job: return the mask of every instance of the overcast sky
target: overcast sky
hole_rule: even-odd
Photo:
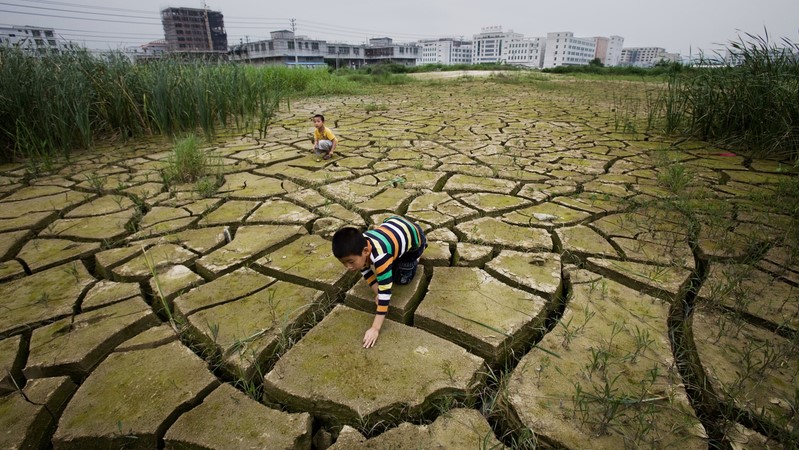
[[[270,31],[290,28],[289,18],[296,18],[297,33],[316,39],[361,43],[372,37],[387,36],[401,42],[448,36],[470,38],[485,26],[499,26],[532,37],[555,31],[571,31],[579,37],[620,35],[625,38],[624,47],[656,46],[685,56],[700,49],[709,52],[747,32],[762,35],[766,28],[770,36],[799,42],[799,0],[675,0],[656,2],[641,0],[572,1],[500,0],[413,0],[389,1],[343,0],[323,2],[303,1],[207,0],[209,9],[223,12],[229,44],[268,38]],[[28,25],[54,28],[64,38],[83,43],[90,48],[103,49],[133,46],[164,38],[159,13],[165,7],[203,7],[201,0],[124,0],[0,0],[0,25]]]

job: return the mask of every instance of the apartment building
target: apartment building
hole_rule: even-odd
[[[215,53],[222,54],[227,52],[227,35],[225,30],[223,16],[221,12],[204,9],[188,8],[174,8],[170,7],[161,11],[162,23],[169,52],[188,53]]]
[[[595,38],[587,38],[575,37],[572,32],[563,31],[548,33],[546,39],[546,48],[542,67],[549,68],[567,65],[587,65],[591,60],[595,58],[596,50],[596,43]]]
[[[10,27],[0,27],[0,45],[10,47],[17,47],[29,52],[37,54],[45,54],[51,52],[58,52],[66,48],[67,44],[63,40],[58,38],[53,28],[47,28],[27,26],[12,26]]]
[[[624,65],[640,67],[651,67],[662,61],[671,62],[680,62],[680,55],[677,53],[667,53],[664,48],[656,47],[635,47],[633,48],[624,48],[621,53],[620,60],[620,65]]]
[[[466,64],[470,64],[472,57],[472,42],[460,39],[448,38],[424,40],[419,42],[419,52],[420,56],[417,60],[416,65],[431,64],[441,64],[445,65]]]

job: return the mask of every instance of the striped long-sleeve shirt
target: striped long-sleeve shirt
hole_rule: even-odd
[[[409,251],[418,249],[421,244],[422,230],[414,223],[401,217],[395,216],[387,219],[377,228],[365,232],[364,236],[371,244],[372,248],[370,258],[374,271],[371,266],[361,272],[363,276],[370,286],[378,282],[378,301],[376,314],[385,315],[388,310],[393,282],[393,273],[392,266],[395,261]]]

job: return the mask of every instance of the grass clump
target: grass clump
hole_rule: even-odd
[[[164,183],[168,188],[177,184],[194,183],[194,190],[203,198],[212,196],[223,182],[223,178],[220,169],[221,165],[214,161],[219,158],[210,154],[205,149],[201,148],[201,140],[195,135],[189,135],[176,142],[170,154],[161,170],[161,175]]]

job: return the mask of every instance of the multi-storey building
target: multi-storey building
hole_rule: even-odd
[[[615,66],[619,65],[624,38],[620,36],[610,36],[610,38],[606,37],[594,37],[596,45],[596,49],[594,57],[599,59],[602,64],[606,66]]]
[[[188,8],[174,8],[170,7],[161,11],[162,22],[168,47],[170,52],[189,53],[227,53],[227,35],[225,30],[223,16],[221,12],[204,9]]]
[[[617,66],[620,64],[622,49],[623,51],[624,38],[620,36],[615,35],[611,35],[609,39],[606,56],[603,62],[606,66]]]
[[[507,41],[514,40],[518,41],[523,39],[523,35],[519,33],[514,33],[512,29],[507,32],[503,32],[501,26],[481,27],[481,33],[473,35],[473,48],[471,64],[492,63],[497,63],[506,60],[507,55],[503,53],[504,46],[502,45]]]
[[[573,32],[553,32],[547,34],[546,43],[546,49],[543,61],[543,68],[549,68],[567,65],[587,65],[591,60],[595,58],[596,48],[596,42],[594,38],[586,38],[574,37]]]
[[[642,67],[651,67],[662,61],[673,62],[678,62],[680,59],[680,55],[676,53],[667,53],[664,48],[656,47],[635,47],[633,48],[624,48],[621,53],[620,61],[620,65],[624,65]]]
[[[326,46],[327,49],[324,56],[324,60],[329,66],[337,69],[345,67],[354,68],[361,67],[366,63],[365,56],[365,45],[342,43],[327,43]]]
[[[415,44],[396,44],[389,38],[371,39],[368,45],[328,42],[295,35],[292,31],[281,30],[270,33],[271,39],[244,43],[230,47],[230,60],[264,64],[295,65],[309,67],[328,65],[335,68],[349,67],[356,68],[366,64],[389,62],[407,65],[415,65],[419,52],[419,46]]]
[[[417,60],[417,65],[430,64],[441,64],[445,65],[466,64],[470,64],[472,57],[472,43],[461,39],[447,38],[425,40],[419,41],[420,52],[420,56]]]
[[[230,59],[260,64],[285,65],[291,66],[295,65],[308,67],[321,66],[325,65],[325,52],[327,52],[327,45],[325,41],[310,39],[304,36],[296,36],[294,32],[287,30],[278,30],[270,33],[271,39],[244,43],[231,47]]]
[[[419,54],[419,47],[417,43],[399,44],[395,44],[391,38],[385,37],[375,38],[370,39],[364,50],[365,60],[365,64],[389,63],[393,63],[411,66],[415,65]]]
[[[66,43],[57,37],[54,28],[47,28],[27,26],[13,26],[9,27],[0,27],[0,46],[17,47],[32,53],[43,54],[50,52],[58,52],[67,47]]]
[[[510,64],[515,65],[534,68],[542,68],[543,60],[545,53],[546,41],[543,37],[523,38],[513,38],[503,41],[503,45],[502,52],[504,56],[500,61]]]

